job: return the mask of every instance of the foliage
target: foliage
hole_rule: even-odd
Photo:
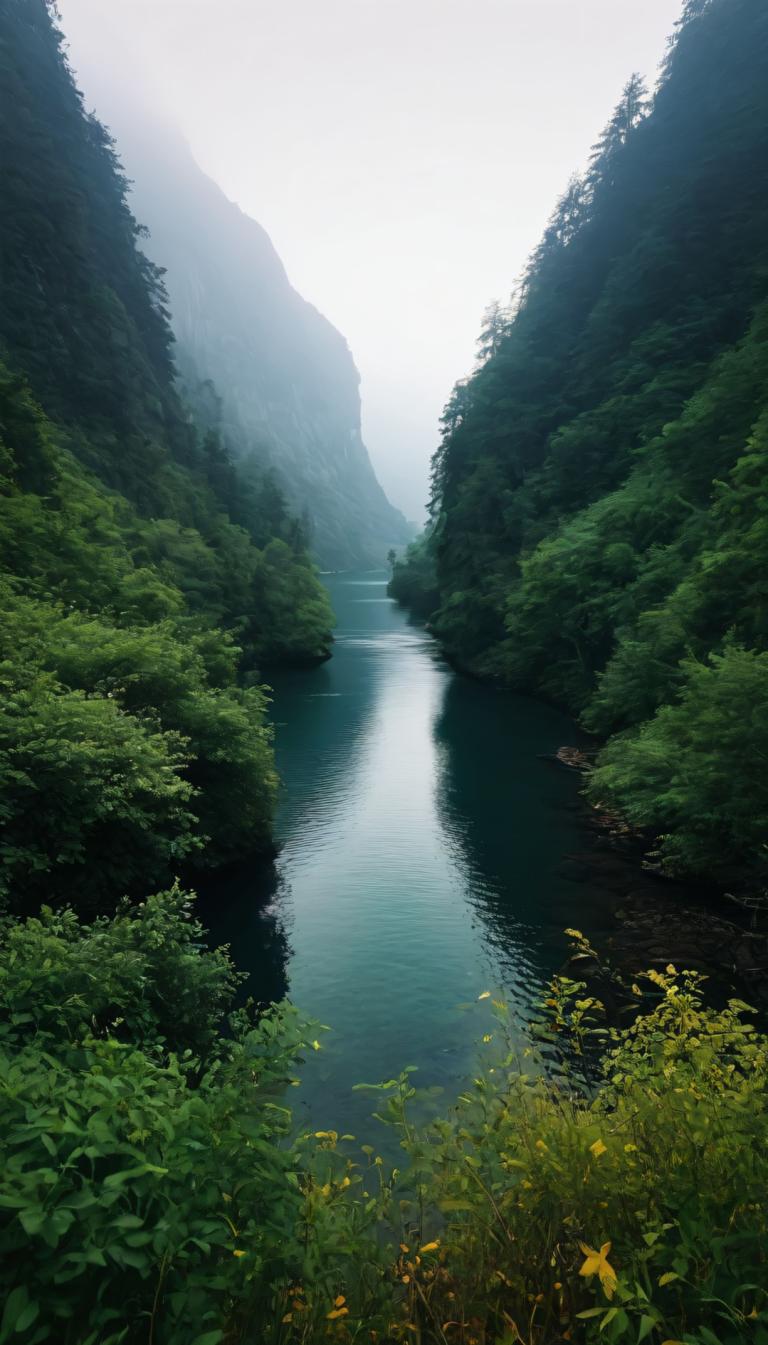
[[[87,1034],[99,1038],[110,1036],[139,1048],[187,1050],[200,1057],[210,1051],[239,979],[224,949],[203,952],[205,932],[194,915],[191,897],[175,886],[168,892],[150,897],[135,906],[124,903],[114,917],[99,916],[87,925],[68,907],[56,912],[45,906],[39,915],[20,922],[7,917],[3,922],[0,991],[5,1045],[18,1049],[34,1040],[57,1049]]]
[[[282,1096],[303,1051],[321,1046],[286,1006],[257,1019],[240,1010],[223,1036],[221,1016],[236,982],[226,954],[205,952],[186,897],[175,890],[85,927],[68,911],[6,926],[0,952],[0,1083],[5,1117],[0,1202],[0,1274],[6,1305],[1,1338],[78,1345],[151,1339],[159,1345],[260,1340],[270,1345],[365,1339],[465,1345],[553,1345],[560,1340],[682,1342],[686,1345],[763,1345],[768,1335],[768,1297],[765,1290],[768,1041],[751,1025],[745,1004],[705,1007],[700,977],[652,970],[629,990],[634,1015],[628,1028],[607,1027],[601,1004],[582,982],[556,978],[533,1030],[541,1045],[522,1047],[505,1003],[483,992],[481,1013],[492,1012],[476,1077],[442,1119],[422,1122],[413,1069],[370,1089],[404,1149],[401,1170],[389,1170],[374,1148],[332,1131],[296,1134]]]
[[[429,532],[425,533],[408,546],[402,560],[392,553],[392,571],[387,592],[395,599],[418,615],[423,616],[429,615],[434,609],[437,597],[437,579]]]
[[[2,822],[0,897],[17,888],[21,897],[49,886],[54,894],[74,889],[82,902],[92,903],[100,893],[137,891],[156,873],[178,865],[195,846],[191,786],[181,778],[184,741],[176,734],[154,732],[106,698],[90,698],[80,691],[64,692],[42,677],[22,687],[10,680],[4,682],[0,713],[0,818]]]
[[[64,54],[54,7],[41,0],[12,0],[0,12],[0,88],[9,114],[0,128],[4,186],[0,225],[3,270],[0,309],[0,568],[2,572],[0,758],[3,833],[1,890],[18,902],[69,896],[104,906],[174,876],[183,860],[210,863],[270,849],[276,779],[261,671],[270,663],[315,661],[329,655],[332,619],[328,598],[306,554],[305,540],[268,471],[237,469],[213,426],[198,425],[179,397],[162,275],[139,248],[142,232],[127,206],[127,182],[106,129],[85,112]]]
[[[691,701],[683,694],[690,660],[722,654],[733,636],[748,649],[766,649],[765,455],[768,322],[765,295],[768,194],[751,167],[768,152],[768,12],[759,0],[699,0],[685,7],[652,100],[633,75],[582,176],[572,180],[525,272],[512,308],[489,313],[477,372],[456,388],[443,417],[444,438],[433,464],[433,525],[427,550],[438,574],[431,623],[451,656],[475,672],[519,689],[541,693],[582,715],[587,727],[605,736],[650,722],[660,706],[677,705],[674,723],[681,725]],[[702,800],[693,783],[685,801],[662,789],[653,807],[637,773],[602,773],[601,782],[630,812],[671,837],[660,850],[680,870],[698,866],[703,858],[677,830]],[[725,780],[725,758],[715,734],[697,756],[696,769]],[[741,873],[762,868],[762,849],[753,833],[738,859]],[[420,594],[421,555],[397,577],[400,592]],[[755,813],[764,817],[768,800],[765,779],[755,781]],[[727,789],[717,816],[717,830],[729,831]]]
[[[233,1019],[229,1037],[219,1036],[221,1014],[235,981],[225,954],[203,952],[183,894],[173,892],[84,929],[70,912],[8,928],[0,956],[0,1084],[3,1096],[3,1173],[0,1184],[3,1308],[1,1339],[78,1343],[146,1340],[213,1345],[224,1337],[221,1324],[261,1310],[274,1277],[284,1277],[296,1250],[301,1203],[292,1153],[279,1147],[288,1115],[279,1100],[304,1037],[294,1012],[285,1007],[254,1021],[243,1011]]]
[[[764,773],[768,750],[768,652],[759,654],[731,645],[723,655],[711,655],[707,663],[684,662],[684,680],[678,702],[661,708],[640,728],[615,737],[601,753],[590,779],[590,791],[595,799],[607,795],[619,802],[631,824],[658,832],[668,827],[660,842],[660,856],[671,870],[725,878],[747,870],[748,876],[762,885],[766,882],[768,815],[764,801]]]

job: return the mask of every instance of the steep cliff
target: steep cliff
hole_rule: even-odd
[[[391,506],[376,478],[361,436],[359,377],[344,337],[291,286],[282,263],[264,228],[245,214],[199,169],[183,139],[170,129],[145,122],[134,109],[106,106],[104,114],[119,139],[120,151],[133,184],[132,207],[150,233],[142,244],[151,260],[164,268],[180,367],[190,399],[205,403],[203,382],[212,380],[220,400],[221,429],[233,453],[272,465],[292,509],[308,521],[311,548],[323,568],[382,565],[388,548],[408,540],[412,532],[402,515]]]

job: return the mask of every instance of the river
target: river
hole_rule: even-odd
[[[277,821],[280,855],[273,869],[249,871],[222,881],[203,911],[216,937],[228,940],[256,998],[273,998],[286,992],[303,1011],[331,1028],[304,1069],[302,1090],[293,1098],[317,1126],[356,1126],[372,1108],[367,1094],[351,1093],[354,1083],[375,1081],[417,1064],[419,1084],[452,1092],[471,1066],[478,1037],[487,1029],[488,1004],[477,999],[486,990],[504,992],[521,1027],[549,975],[564,961],[566,924],[594,928],[593,894],[561,873],[564,858],[582,845],[575,776],[541,757],[579,738],[571,719],[546,705],[464,679],[448,668],[432,638],[386,595],[385,573],[335,575],[327,580],[338,621],[333,660],[315,669],[285,672],[273,679],[277,758],[283,786]]]

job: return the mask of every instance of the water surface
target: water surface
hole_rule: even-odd
[[[565,924],[594,925],[590,891],[559,872],[564,857],[581,846],[575,777],[542,758],[579,735],[570,719],[550,707],[461,678],[447,666],[430,636],[387,597],[384,573],[334,576],[327,580],[338,621],[333,660],[316,669],[283,673],[273,681],[277,755],[283,786],[277,826],[280,855],[274,870],[250,872],[220,886],[204,912],[216,935],[230,940],[237,965],[251,973],[250,992],[263,999],[286,992],[302,1010],[333,1028],[307,1067],[300,1097],[317,1125],[353,1124],[372,1108],[367,1096],[349,1092],[355,1082],[378,1080],[416,1063],[421,1084],[454,1090],[471,1065],[488,1006],[477,999],[484,990],[503,990],[522,1024],[547,977],[563,962]]]

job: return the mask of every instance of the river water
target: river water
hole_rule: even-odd
[[[350,1127],[372,1109],[368,1095],[350,1092],[354,1083],[377,1081],[417,1064],[420,1084],[453,1092],[472,1065],[477,1039],[488,1028],[488,1004],[477,999],[486,990],[503,992],[522,1027],[547,978],[564,961],[564,926],[594,927],[593,895],[585,884],[571,882],[560,869],[566,856],[582,847],[575,777],[541,757],[579,739],[571,719],[545,705],[463,679],[446,666],[432,638],[387,596],[385,573],[335,575],[327,580],[338,621],[333,660],[315,669],[282,673],[273,680],[277,755],[283,787],[277,823],[280,855],[273,869],[242,872],[221,883],[202,909],[217,938],[229,940],[236,963],[249,974],[249,991],[261,1000],[287,993],[302,1011],[332,1028],[304,1069],[302,1089],[292,1098],[317,1126]]]

